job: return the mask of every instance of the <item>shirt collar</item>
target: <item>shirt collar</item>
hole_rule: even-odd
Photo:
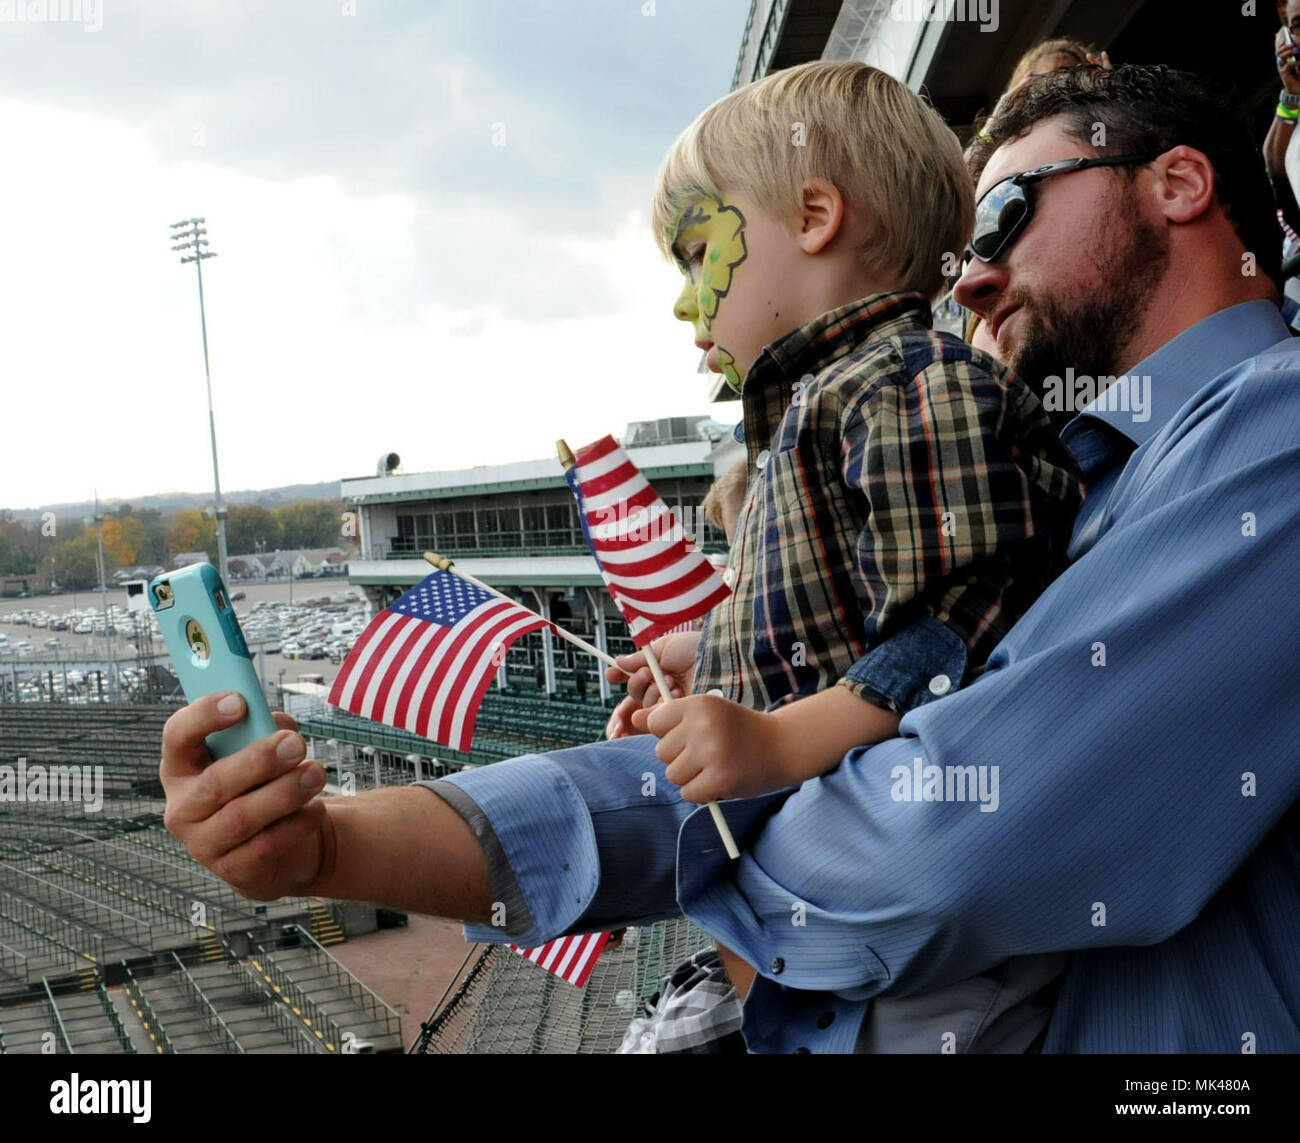
[[[736,440],[745,442],[753,455],[767,447],[794,393],[794,382],[816,374],[859,347],[868,337],[879,338],[906,330],[931,328],[931,307],[921,294],[913,292],[876,293],[825,313],[767,345],[747,373],[741,394],[743,417],[733,434]]]
[[[1232,367],[1292,336],[1276,303],[1261,299],[1232,305],[1201,320],[1150,354],[1104,391],[1060,431],[1066,445],[1088,429],[1088,419],[1100,421],[1139,446],[1151,439],[1203,386]],[[1137,420],[1140,397],[1146,393],[1145,419]]]

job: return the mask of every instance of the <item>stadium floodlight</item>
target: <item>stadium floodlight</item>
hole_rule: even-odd
[[[214,483],[214,498],[217,528],[219,572],[223,582],[228,582],[228,560],[226,530],[226,511],[221,494],[211,386],[209,358],[201,264],[203,260],[217,256],[215,252],[202,249],[210,244],[203,236],[207,233],[202,216],[170,224],[172,242],[183,240],[171,247],[174,252],[193,250],[179,259],[183,265],[192,262],[196,265],[208,407]]]

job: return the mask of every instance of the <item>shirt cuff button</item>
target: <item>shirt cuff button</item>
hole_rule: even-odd
[[[783,970],[785,966],[784,958],[776,957],[772,959],[770,966],[770,971],[774,974],[780,974]]]
[[[933,695],[940,696],[946,694],[951,689],[952,685],[950,678],[945,674],[938,674],[930,680],[928,688]]]

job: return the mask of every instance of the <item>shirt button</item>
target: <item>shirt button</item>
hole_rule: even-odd
[[[721,698],[725,698],[725,695],[722,689],[718,688],[712,688],[705,693],[709,696],[715,696]]]
[[[770,457],[770,451],[766,449],[762,449],[758,454],[756,458],[756,466],[761,469],[765,467]]]
[[[832,1012],[826,1012],[819,1017],[817,1023],[817,1028],[824,1030],[834,1021],[836,1015]]]
[[[736,579],[736,572],[734,567],[728,566],[724,572],[722,577],[724,581],[729,588],[734,587]]]
[[[774,957],[770,964],[770,971],[774,974],[779,974],[784,970],[785,963],[782,957]]]
[[[811,1054],[810,1049],[805,1046],[799,1046],[794,1049],[794,1054]]]
[[[929,689],[932,694],[939,696],[946,694],[951,688],[952,684],[950,678],[945,674],[939,674],[932,678],[929,683]]]

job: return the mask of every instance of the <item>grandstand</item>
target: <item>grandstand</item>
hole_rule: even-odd
[[[0,766],[57,769],[100,767],[102,808],[89,813],[79,801],[0,801],[0,1053],[301,1053],[402,1052],[402,1018],[331,954],[326,946],[344,939],[342,910],[327,901],[292,897],[269,905],[248,900],[197,862],[161,824],[164,805],[156,767],[162,727],[173,705],[72,707],[32,702],[0,705]],[[441,997],[412,1052],[607,1052],[616,1049],[635,1010],[679,960],[709,942],[706,935],[683,920],[629,931],[622,945],[603,954],[584,990],[571,987],[501,946],[473,946],[464,980]],[[601,737],[610,705],[572,695],[492,691],[485,701],[473,755],[459,755],[432,742],[327,708],[300,719],[318,758],[334,753],[336,782],[353,747],[373,750],[356,769],[357,787],[404,782],[533,750],[561,748]]]
[[[0,1052],[350,1052],[358,1044],[368,1051],[397,1052],[404,1048],[399,1017],[323,947],[344,937],[334,905],[311,898],[286,898],[268,905],[246,899],[200,864],[162,825],[163,803],[157,770],[162,728],[174,705],[78,707],[33,703],[0,705],[0,761],[11,784],[15,775],[74,775],[103,799],[97,810],[83,800],[0,799]]]

